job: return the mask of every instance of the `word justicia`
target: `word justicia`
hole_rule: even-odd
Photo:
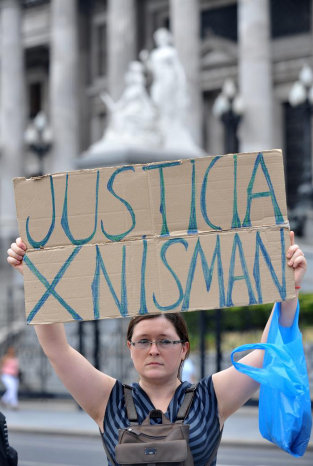
[[[201,159],[190,160],[184,163],[180,161],[159,163],[139,166],[125,166],[110,170],[106,169],[92,170],[81,184],[77,187],[77,172],[66,173],[63,177],[52,175],[44,177],[47,202],[52,207],[45,211],[44,221],[36,216],[36,212],[26,213],[25,231],[27,240],[31,248],[41,248],[54,245],[55,238],[58,234],[59,244],[85,245],[89,243],[116,242],[129,238],[153,235],[164,237],[183,233],[189,235],[210,230],[218,232],[222,230],[248,228],[255,225],[252,215],[254,204],[262,202],[267,204],[267,217],[273,217],[274,224],[281,225],[285,223],[284,214],[285,206],[279,205],[282,201],[281,195],[277,196],[275,186],[272,181],[265,157],[260,152],[247,169],[243,155],[239,160],[238,155],[232,155],[230,165],[229,156],[225,167],[225,156],[208,157]],[[80,231],[82,223],[88,225],[89,233],[84,235]],[[74,223],[78,208],[82,219],[81,223]],[[38,229],[39,221],[45,226],[50,216],[50,226]],[[239,180],[241,161],[244,169]],[[134,191],[140,195],[134,196]],[[59,238],[62,231],[63,237]]]

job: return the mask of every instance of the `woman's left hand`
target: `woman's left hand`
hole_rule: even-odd
[[[288,265],[294,269],[295,286],[300,288],[302,280],[307,268],[307,263],[304,255],[302,251],[298,245],[294,241],[294,232],[290,230],[290,240],[291,244],[287,252],[287,261]]]

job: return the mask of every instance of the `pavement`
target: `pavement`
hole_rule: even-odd
[[[85,413],[79,409],[76,403],[72,400],[25,400],[21,401],[18,410],[10,410],[1,408],[7,419],[8,428],[9,432],[27,432],[54,435],[52,434],[63,435],[92,436],[99,436],[98,428],[94,421]],[[229,445],[244,445],[269,447],[273,445],[263,438],[259,432],[258,425],[258,408],[253,406],[244,406],[229,418],[225,424],[222,440],[222,444]],[[309,450],[313,451],[313,431],[312,433],[308,448]]]

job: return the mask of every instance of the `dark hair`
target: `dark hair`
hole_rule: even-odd
[[[127,340],[131,341],[133,334],[134,328],[138,323],[142,321],[156,318],[162,316],[171,322],[177,333],[179,337],[184,343],[189,341],[188,329],[185,321],[180,313],[166,313],[162,314],[152,314],[138,315],[132,318],[129,324],[127,332]],[[183,360],[179,367],[178,373],[178,377],[181,381],[181,375],[184,361]],[[188,358],[190,351],[190,345],[186,354],[185,360]]]

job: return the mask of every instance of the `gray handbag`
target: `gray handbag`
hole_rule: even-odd
[[[119,429],[119,441],[115,449],[117,464],[112,458],[107,449],[102,436],[103,445],[110,463],[114,465],[118,464],[122,466],[156,466],[160,465],[185,466],[193,466],[194,462],[189,445],[189,425],[183,423],[188,414],[194,395],[197,385],[193,385],[186,389],[184,400],[178,412],[176,421],[173,423],[159,410],[151,410],[142,424],[138,424],[138,418],[132,394],[132,387],[125,384],[123,384],[127,416],[131,425],[123,429]],[[217,443],[207,464],[209,466],[215,459],[222,435],[222,430]],[[151,419],[156,418],[161,419],[162,423],[151,425]]]
[[[127,428],[119,430],[119,442],[116,448],[116,459],[119,465],[162,465],[166,464],[180,466],[193,466],[194,464],[188,443],[189,435],[189,425],[183,424],[183,419],[177,421],[173,423],[159,410],[151,410],[148,415],[141,425],[134,424]],[[162,424],[150,424],[151,418],[161,418]]]

